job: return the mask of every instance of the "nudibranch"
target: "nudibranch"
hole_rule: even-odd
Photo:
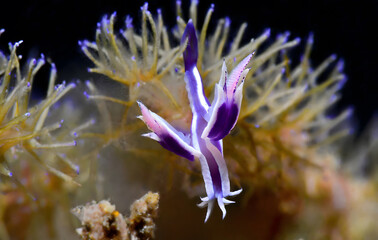
[[[138,102],[142,115],[138,117],[145,122],[147,126],[152,132],[143,135],[159,142],[161,146],[170,151],[191,161],[197,159],[200,161],[207,197],[201,198],[202,202],[197,206],[202,207],[208,206],[205,221],[206,222],[210,216],[215,200],[216,200],[223,214],[223,219],[226,214],[225,205],[235,202],[225,198],[239,194],[243,190],[230,191],[230,184],[227,167],[223,154],[223,144],[222,139],[230,133],[237,121],[240,110],[242,98],[244,80],[249,70],[246,67],[252,57],[252,53],[239,63],[229,75],[224,61],[220,81],[215,86],[214,98],[211,105],[204,93],[201,76],[197,67],[198,49],[198,45],[195,27],[190,19],[182,36],[181,44],[187,44],[186,48],[183,54],[185,69],[185,82],[192,113],[191,131],[190,134],[185,134],[177,130],[162,118],[150,110],[140,102]]]

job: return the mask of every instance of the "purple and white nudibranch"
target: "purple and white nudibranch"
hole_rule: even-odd
[[[252,53],[239,63],[229,75],[224,61],[221,76],[219,83],[215,85],[215,93],[213,101],[211,105],[204,93],[201,77],[197,68],[198,46],[195,27],[190,19],[184,31],[181,43],[187,42],[187,47],[183,54],[185,69],[185,80],[192,113],[191,134],[185,134],[177,130],[162,118],[145,107],[142,103],[138,102],[142,115],[138,117],[145,122],[147,126],[152,132],[142,135],[158,141],[165,148],[170,151],[191,161],[197,159],[200,161],[207,197],[201,198],[202,202],[197,206],[202,207],[208,206],[205,221],[206,222],[210,216],[215,200],[223,213],[223,219],[226,215],[225,204],[235,203],[225,198],[239,194],[243,190],[230,191],[230,184],[227,167],[223,155],[223,146],[222,139],[230,133],[237,121],[241,105],[243,90],[243,83],[249,69],[245,69],[252,56]]]

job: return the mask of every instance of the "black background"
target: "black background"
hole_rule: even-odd
[[[343,97],[337,106],[337,110],[352,106],[355,111],[355,126],[359,131],[363,128],[377,111],[378,101],[378,48],[377,37],[373,37],[377,30],[378,2],[373,0],[357,1],[326,0],[310,1],[257,1],[253,0],[211,1],[199,1],[199,23],[212,2],[216,5],[212,23],[214,26],[216,19],[227,16],[231,18],[234,33],[242,22],[248,22],[245,41],[262,33],[265,28],[271,28],[273,36],[281,32],[289,30],[292,38],[299,37],[303,40],[307,38],[309,32],[313,32],[315,36],[315,46],[312,55],[312,62],[315,66],[330,55],[335,54],[345,60],[345,72],[348,77],[348,81],[342,91]],[[39,53],[43,53],[54,61],[57,66],[60,80],[71,80],[76,78],[87,79],[92,76],[86,73],[86,67],[92,66],[80,51],[77,41],[86,39],[93,40],[97,23],[104,14],[110,14],[117,10],[119,28],[123,26],[124,17],[129,13],[134,19],[134,23],[139,22],[140,8],[144,2],[139,0],[131,1],[126,0],[120,1],[111,0],[103,1],[96,0],[88,1],[38,0],[40,1],[0,1],[0,28],[7,30],[0,38],[0,47],[5,52],[8,42],[25,41],[17,52],[25,57],[35,56]],[[175,22],[175,0],[161,2],[149,0],[149,10],[154,13],[158,7],[162,9],[165,23],[172,28]],[[187,13],[189,1],[182,0],[183,12]]]

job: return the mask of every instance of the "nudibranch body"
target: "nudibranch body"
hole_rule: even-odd
[[[239,194],[243,190],[230,191],[230,184],[227,167],[223,155],[223,144],[222,139],[231,132],[237,121],[240,109],[242,97],[243,82],[248,72],[247,65],[252,57],[252,53],[239,63],[232,72],[228,75],[225,63],[223,63],[222,71],[220,81],[215,87],[214,101],[210,104],[204,93],[201,77],[197,67],[198,46],[195,27],[190,19],[183,33],[181,44],[188,44],[183,54],[185,69],[185,81],[192,112],[191,133],[187,135],[177,130],[162,118],[145,107],[142,103],[138,102],[141,109],[142,115],[138,117],[143,120],[147,126],[152,132],[142,135],[158,141],[165,148],[170,151],[191,161],[197,159],[200,161],[207,197],[201,198],[202,202],[197,206],[202,207],[208,206],[205,221],[206,222],[210,216],[215,200],[223,213],[223,219],[226,214],[225,205],[234,202],[225,198]]]

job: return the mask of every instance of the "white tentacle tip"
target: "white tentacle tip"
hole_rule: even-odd
[[[202,202],[196,205],[199,206],[197,207],[203,208],[207,206],[207,211],[206,216],[204,222],[205,223],[206,223],[210,216],[212,211],[215,199],[210,199],[210,201],[208,197],[203,197],[205,198],[201,198]]]
[[[222,212],[222,219],[224,219],[226,215],[226,211],[223,200],[224,200],[220,195],[217,199],[218,205]]]
[[[159,135],[158,137],[154,132],[149,132],[151,133],[147,133],[140,135],[144,137],[145,137],[158,141],[160,141]]]
[[[223,198],[223,203],[226,205],[231,204],[236,202],[234,201],[232,201],[225,198]]]
[[[236,191],[233,191],[229,193],[229,196],[235,196],[241,193],[243,189],[242,188]]]

